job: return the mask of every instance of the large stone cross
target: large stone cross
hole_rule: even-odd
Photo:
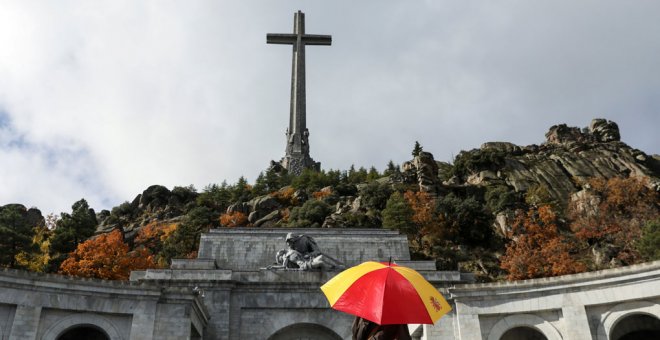
[[[267,43],[274,44],[293,44],[292,74],[291,85],[290,120],[287,132],[287,144],[285,157],[281,161],[282,165],[291,172],[298,175],[305,168],[320,168],[320,164],[313,161],[309,155],[309,150],[308,137],[309,133],[306,127],[306,105],[305,82],[305,45],[331,45],[331,35],[319,35],[305,34],[304,23],[304,13],[298,11],[294,16],[294,30],[293,34],[287,34],[271,33],[267,34]]]

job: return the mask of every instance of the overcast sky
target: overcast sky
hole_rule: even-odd
[[[211,183],[234,182],[243,174],[252,184],[261,170],[284,155],[290,91],[291,46],[266,44],[266,33],[291,33],[296,10],[305,12],[308,34],[332,34],[332,46],[307,47],[307,119],[312,157],[326,169],[347,169],[352,165],[382,169],[390,159],[399,164],[409,159],[415,140],[440,161],[450,161],[459,151],[475,148],[488,141],[509,141],[520,145],[541,144],[549,127],[561,123],[585,128],[597,116],[618,122],[624,142],[649,154],[660,154],[660,1],[556,1],[442,1],[438,0],[308,1],[163,1],[4,1],[0,2],[0,204],[19,203],[50,213],[70,212],[72,203],[84,197],[97,212],[131,200],[151,184],[203,187]]]

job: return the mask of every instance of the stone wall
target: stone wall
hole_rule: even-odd
[[[499,340],[505,333],[519,329],[540,333],[548,339],[607,339],[646,327],[660,332],[660,261],[623,268],[551,278],[504,283],[466,284],[474,280],[470,274],[436,271],[431,261],[410,261],[405,238],[395,232],[384,230],[252,230],[220,230],[204,235],[199,256],[211,254],[226,264],[218,267],[216,258],[174,261],[172,268],[132,272],[131,282],[114,282],[38,274],[12,270],[0,270],[0,339],[55,339],[72,326],[91,325],[102,330],[112,339],[259,339],[282,340],[304,335],[319,340],[350,339],[350,327],[353,317],[330,308],[319,287],[334,276],[337,272],[283,271],[258,269],[272,261],[270,251],[282,247],[287,232],[311,234],[315,237],[321,249],[361,259],[393,253],[404,259],[398,263],[415,268],[447,298],[453,310],[434,325],[409,325],[414,339],[435,340],[469,340],[476,339]],[[228,259],[217,249],[239,249]]]
[[[591,339],[608,340],[616,324],[625,318],[641,314],[649,315],[658,322],[650,327],[660,334],[660,267],[660,261],[627,267],[559,277],[521,281],[509,283],[459,285],[449,290],[455,309],[456,316],[453,324],[457,330],[455,337],[439,338],[435,339],[499,339],[505,332],[517,327],[528,327],[541,333],[549,340],[558,339],[571,340]],[[644,324],[638,324],[639,330],[643,330]]]
[[[307,229],[277,228],[270,229],[260,228],[224,228],[211,230],[208,234],[202,234],[198,255],[198,259],[211,259],[215,260],[219,268],[235,270],[256,270],[275,262],[275,255],[279,249],[286,249],[285,238],[288,233],[310,235],[315,239],[322,252],[343,262],[348,266],[355,265],[368,260],[386,261],[390,258],[396,261],[410,261],[407,237],[396,231],[377,229],[356,229],[350,228],[342,229],[320,228]]]
[[[3,269],[0,273],[0,339],[55,339],[69,329],[89,324],[100,330],[112,339],[187,339],[193,331],[193,319],[204,320],[197,323],[201,332],[206,324],[207,315],[197,296],[189,289],[163,287],[144,283],[136,283],[73,278],[50,274],[47,275],[22,271]],[[158,320],[176,320],[176,324],[169,329]],[[170,336],[161,336],[165,330]],[[175,333],[172,327],[178,328]]]

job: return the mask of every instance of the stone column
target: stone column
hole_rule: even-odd
[[[589,322],[584,305],[570,305],[562,308],[562,317],[564,325],[564,340],[572,340],[591,339],[592,337],[589,325]]]
[[[424,332],[423,336],[420,340],[452,340],[456,339],[454,323],[456,319],[456,314],[454,309],[447,314],[443,316],[433,325],[423,325]]]
[[[458,319],[458,339],[465,340],[481,340],[482,338],[480,324],[478,315],[472,314],[462,314]]]
[[[139,304],[132,315],[132,320],[130,338],[131,340],[150,339],[154,336],[154,332],[157,302],[146,302],[146,301]]]
[[[9,336],[9,340],[32,340],[36,339],[39,322],[40,321],[41,307],[35,307],[18,305],[15,312],[13,324],[12,324]]]

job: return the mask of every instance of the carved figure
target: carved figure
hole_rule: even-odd
[[[332,270],[345,267],[344,265],[338,261],[326,255],[321,254],[311,258],[305,256],[293,249],[281,250],[277,252],[276,259],[277,265],[271,265],[266,268],[269,269],[274,269],[297,270],[302,271],[316,269],[324,270],[325,271]]]
[[[288,233],[286,239],[287,249],[283,249],[277,252],[276,257],[276,264],[266,267],[266,269],[301,270],[311,270],[316,269],[324,271],[345,268],[343,263],[327,255],[322,254],[315,240],[311,237],[307,235],[293,235],[293,233]]]
[[[289,248],[297,251],[303,255],[312,258],[317,256],[321,254],[320,248],[318,246],[315,240],[310,236],[302,234],[303,235],[293,235],[293,233],[288,233],[285,240],[286,243]]]

